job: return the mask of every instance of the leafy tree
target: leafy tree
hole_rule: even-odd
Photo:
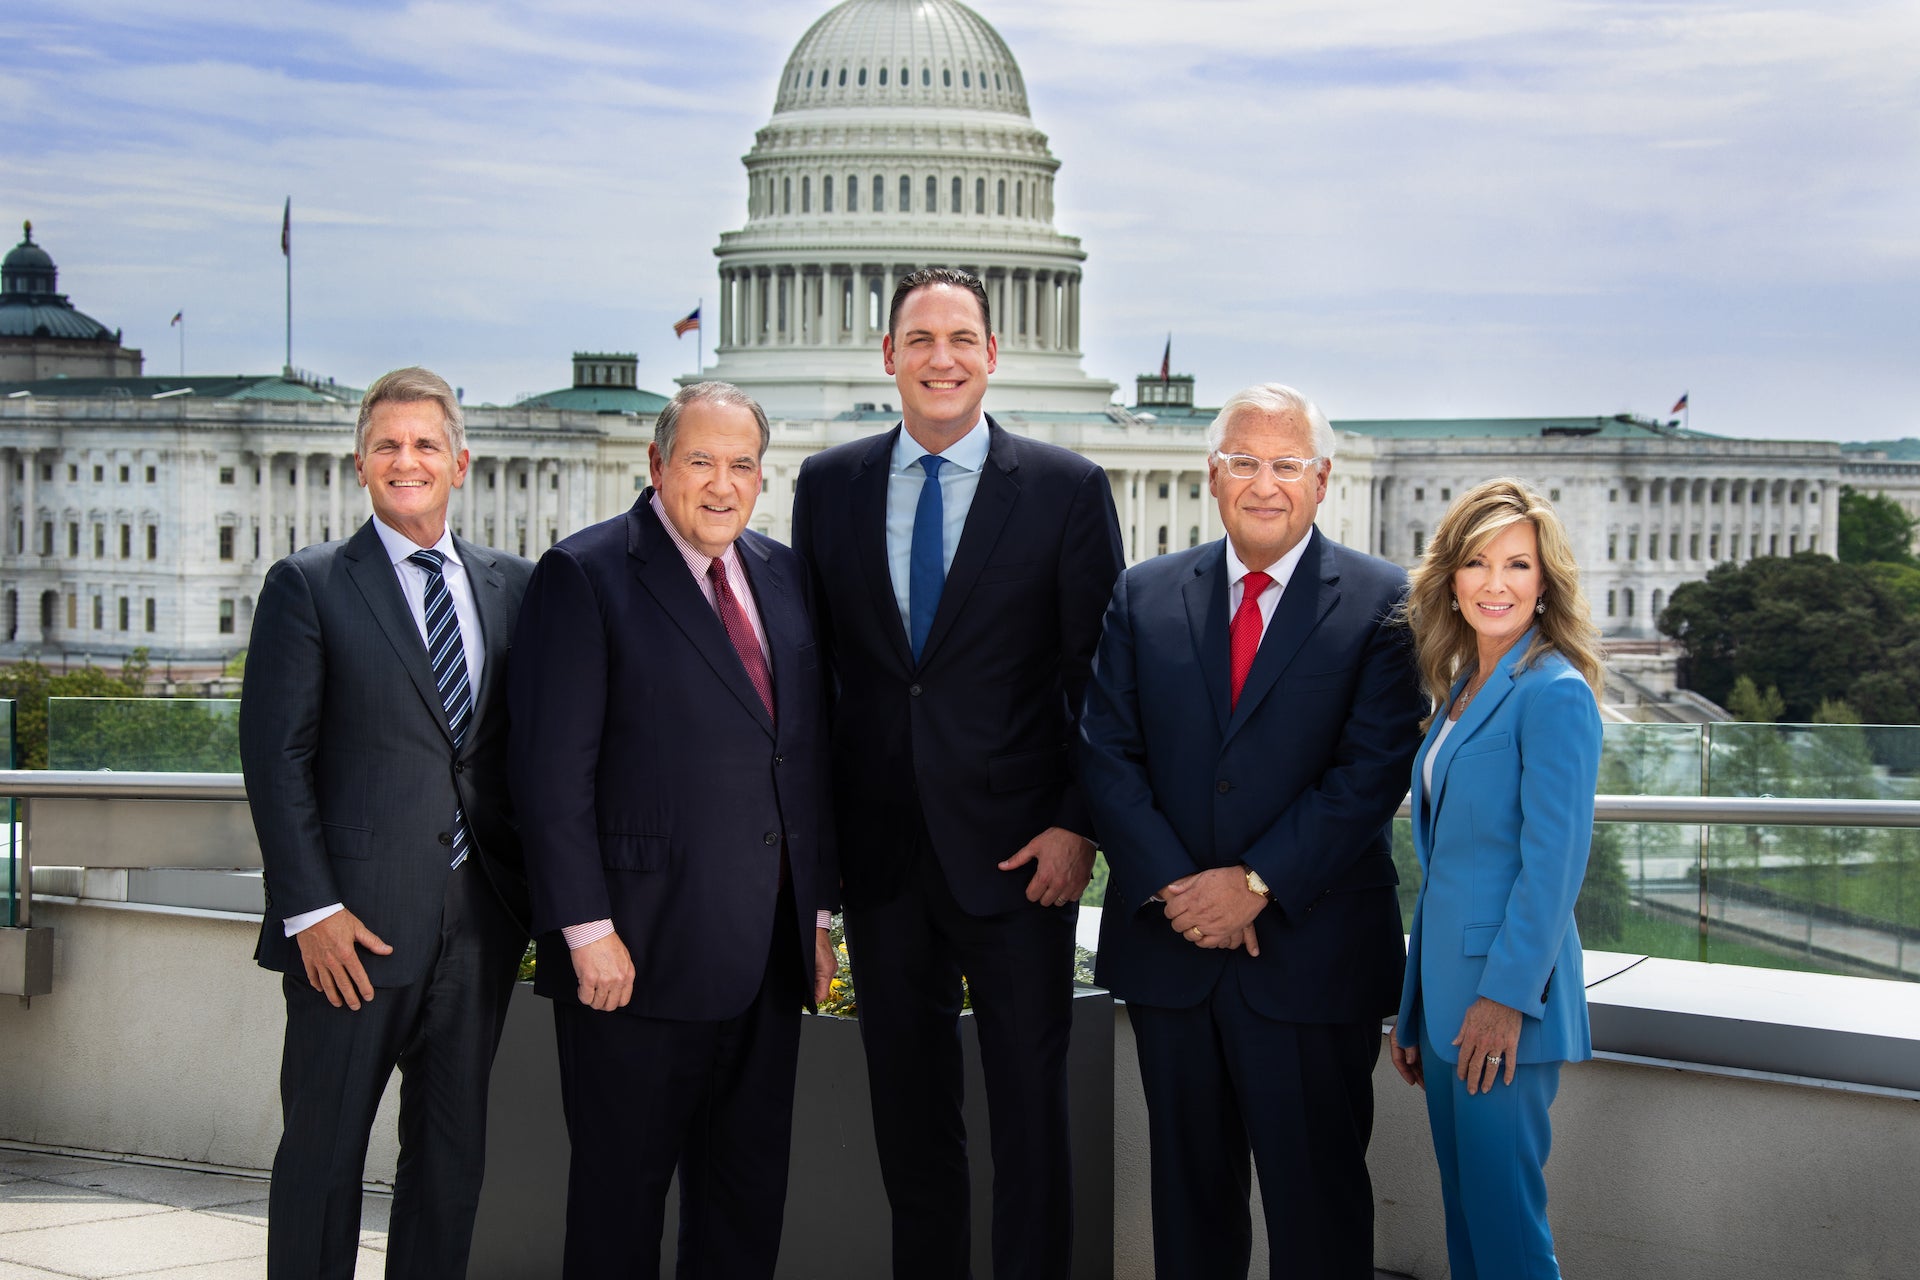
[[[1784,718],[1805,722],[1823,699],[1849,700],[1857,683],[1868,674],[1893,670],[1892,652],[1920,641],[1920,622],[1886,584],[1886,577],[1861,566],[1841,564],[1817,553],[1803,552],[1788,558],[1762,557],[1744,565],[1722,564],[1703,580],[1680,585],[1659,620],[1660,629],[1685,648],[1688,684],[1704,696],[1726,705],[1738,676],[1748,675],[1758,689],[1777,688]]]
[[[1838,554],[1841,562],[1851,564],[1883,563],[1916,565],[1912,550],[1920,522],[1906,512],[1896,500],[1882,495],[1863,494],[1848,486],[1843,486],[1840,495],[1838,518]]]
[[[1777,687],[1770,686],[1761,694],[1750,675],[1742,675],[1735,682],[1726,704],[1735,719],[1740,722],[1769,724],[1779,722],[1783,717],[1784,703]]]
[[[226,707],[143,697],[149,668],[144,650],[135,650],[116,677],[90,665],[61,675],[30,659],[0,668],[0,697],[15,702],[15,765],[21,768],[48,768],[49,698],[95,698],[123,700],[63,726],[61,767],[136,769],[163,767],[176,770],[238,771],[237,720]]]

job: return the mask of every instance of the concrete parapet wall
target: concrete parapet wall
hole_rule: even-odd
[[[37,898],[34,923],[55,929],[54,989],[25,1007],[14,999],[0,999],[0,1138],[69,1149],[179,1160],[252,1170],[269,1169],[280,1133],[278,1071],[285,1016],[278,977],[254,965],[258,919],[154,908],[75,905]],[[391,1183],[397,1155],[397,1088],[388,1089],[366,1164],[368,1180]]]

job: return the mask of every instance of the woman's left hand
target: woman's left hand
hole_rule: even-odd
[[[1451,1043],[1459,1050],[1456,1076],[1467,1084],[1469,1095],[1490,1090],[1504,1064],[1504,1083],[1511,1085],[1515,1074],[1517,1046],[1522,1023],[1521,1012],[1482,996],[1468,1008],[1459,1033]]]

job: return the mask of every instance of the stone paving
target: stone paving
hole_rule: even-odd
[[[257,1280],[265,1274],[267,1182],[264,1178],[203,1170],[35,1152],[0,1146],[0,1280],[104,1280],[128,1276],[149,1280]],[[388,1195],[366,1195],[356,1280],[379,1280],[384,1275]]]

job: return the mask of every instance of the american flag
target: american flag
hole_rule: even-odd
[[[1687,409],[1689,396],[1688,393],[1683,393],[1670,411],[1670,414],[1679,414]]]
[[[1160,379],[1165,386],[1170,380],[1170,333],[1163,353],[1163,358],[1160,373]]]
[[[184,315],[183,311],[177,312],[170,322],[170,327],[180,325],[183,321]]]
[[[290,197],[288,197],[283,210],[283,224],[281,232],[281,247],[284,256],[290,256]]]
[[[700,328],[700,309],[698,306],[685,317],[674,324],[673,328],[677,338],[686,333]]]

